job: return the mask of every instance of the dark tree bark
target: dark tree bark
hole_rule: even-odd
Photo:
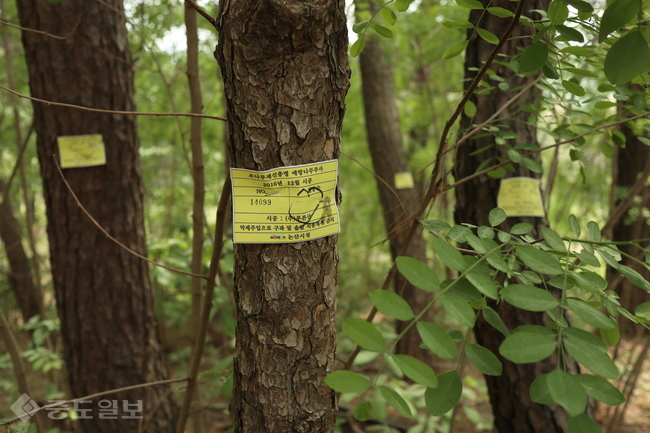
[[[347,58],[347,32],[343,1],[289,2],[284,0],[236,1],[221,1],[218,19],[219,41],[216,54],[221,68],[227,102],[232,167],[258,170],[334,159],[339,156],[341,127],[349,78]],[[337,235],[323,238],[295,244],[237,244],[235,250],[235,294],[238,311],[236,357],[234,367],[234,393],[230,407],[236,432],[333,432],[335,413],[334,393],[323,382],[323,377],[335,368],[335,292],[337,281]]]
[[[22,313],[24,322],[36,315],[40,315],[41,319],[45,319],[42,294],[34,283],[29,259],[23,247],[20,225],[14,214],[13,208],[8,195],[0,205],[0,239],[3,243],[9,267],[8,281],[16,299],[17,304]],[[0,178],[0,193],[5,190],[5,182]]]
[[[625,148],[616,147],[612,172],[613,206],[615,207],[625,200],[640,176],[646,177],[640,190],[633,200],[631,209],[624,214],[617,222],[612,229],[611,240],[616,241],[627,241],[650,238],[650,219],[647,215],[650,204],[650,188],[647,183],[647,171],[650,166],[650,147],[639,140],[638,136],[631,126],[627,124],[623,124],[620,129],[626,140]],[[621,305],[629,311],[633,312],[638,305],[644,302],[650,302],[650,293],[636,287],[626,279],[622,278],[619,273],[610,268],[608,272],[608,279],[611,287],[619,293]],[[619,330],[623,336],[628,337],[640,336],[645,333],[644,328],[626,320],[619,320]],[[650,280],[650,272],[644,267],[624,256],[621,264],[629,266],[641,274],[646,280]],[[644,262],[644,254],[637,248],[627,245],[621,245],[618,249]],[[629,117],[629,112],[620,103],[618,111],[621,118]],[[645,248],[650,247],[650,242],[645,242],[640,245]]]
[[[504,368],[502,376],[485,376],[495,421],[495,427],[499,433],[542,433],[565,432],[568,415],[562,409],[533,403],[529,396],[529,387],[536,376],[556,369],[557,361],[550,358],[537,364],[515,364],[500,357]],[[500,180],[484,175],[456,187],[455,219],[459,223],[469,223],[477,225],[488,225],[488,213],[496,206]],[[516,88],[530,83],[535,77],[516,77],[507,64],[495,64],[491,68],[514,90],[506,91],[496,90],[471,97],[477,108],[477,115],[470,119],[464,116],[461,121],[461,130],[466,130],[473,124],[479,124],[486,120],[520,89]],[[459,147],[456,156],[456,180],[461,179],[476,172],[481,163],[491,158],[508,159],[504,146],[497,146],[492,135],[484,134],[468,141]],[[523,108],[525,104],[537,104],[538,91],[534,87],[514,105],[504,111],[498,122],[504,128],[517,133],[516,139],[507,144],[526,143],[537,144],[536,128],[527,124],[530,113]],[[467,49],[465,64],[466,90],[477,71],[488,57],[494,46],[474,36]],[[493,306],[510,329],[526,324],[544,325],[543,314],[523,311],[502,302],[497,306]],[[504,337],[480,317],[473,331],[477,341],[498,356],[498,348]],[[472,11],[469,17],[471,21],[499,36],[503,34],[507,26],[507,21],[481,11]],[[531,30],[518,26],[501,52],[513,56],[531,40],[517,37],[530,34]],[[535,225],[535,238],[546,224],[545,218],[509,218],[499,227],[507,230],[516,223],[525,221]],[[522,165],[514,164],[516,172],[507,174],[513,176],[540,177]],[[546,9],[549,1],[543,0],[528,1],[526,9]],[[517,5],[505,0],[497,0],[489,5],[514,10]],[[496,86],[498,82],[485,78],[489,83]],[[487,147],[485,151],[472,155],[476,151]]]
[[[378,177],[377,182],[387,235],[390,241],[390,250],[393,260],[400,255],[410,256],[426,262],[426,251],[425,244],[420,233],[412,239],[410,245],[406,245],[408,228],[419,204],[420,195],[415,185],[410,188],[398,188],[395,184],[395,174],[410,172],[409,163],[404,148],[397,108],[392,65],[378,37],[371,36],[367,38],[364,49],[360,55],[360,65],[367,140],[373,163],[375,173]],[[432,299],[432,294],[421,290],[408,282],[401,274],[397,273],[394,282],[394,290],[404,298],[418,315]],[[421,339],[416,328],[412,327],[397,344],[396,352],[413,356],[426,362],[433,361],[432,352],[420,348]],[[374,13],[378,8],[377,4],[370,1],[360,0],[355,4],[358,11],[370,9]],[[399,335],[405,329],[409,322],[397,321],[396,330]],[[432,320],[434,310],[430,309],[421,320]]]
[[[125,386],[166,379],[167,370],[158,339],[149,271],[146,263],[118,246],[97,229],[74,201],[59,175],[53,157],[57,152],[57,137],[66,135],[101,134],[105,144],[107,164],[103,166],[65,169],[64,175],[81,202],[107,232],[140,254],[147,255],[143,219],[143,192],[135,116],[114,115],[34,103],[34,119],[47,213],[52,272],[70,387],[75,397]],[[134,111],[132,62],[129,53],[123,6],[120,0],[91,1],[75,0],[53,3],[37,0],[18,0],[21,26],[65,37],[60,39],[29,31],[23,31],[23,42],[27,60],[31,93],[36,98],[109,110]],[[133,405],[142,400],[142,413],[150,422],[149,431],[174,431],[172,404],[166,387],[150,387],[111,396],[120,406],[119,413],[125,416],[122,405],[124,400]],[[85,432],[137,432],[139,419],[99,419],[97,401],[93,401],[93,417],[80,423]]]

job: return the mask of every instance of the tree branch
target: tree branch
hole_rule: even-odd
[[[81,210],[102,233],[119,246],[131,254],[149,263],[166,269],[178,273],[204,279],[208,278],[207,276],[201,275],[166,266],[152,260],[131,249],[109,234],[94,218],[81,203],[64,176],[55,155],[53,155],[54,163],[61,178],[74,200]]]
[[[185,3],[195,10],[195,11],[209,22],[212,26],[216,27],[216,19],[210,15],[194,1],[192,0],[185,0]]]
[[[109,110],[87,107],[71,104],[49,101],[25,95],[2,85],[0,85],[0,89],[22,98],[48,105],[58,106],[108,114],[130,115],[143,116],[170,117],[195,117],[213,119],[223,121],[228,120],[224,117],[214,116],[202,114],[188,113],[174,113],[152,112],[139,112],[129,111]]]

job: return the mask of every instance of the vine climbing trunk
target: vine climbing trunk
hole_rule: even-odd
[[[159,342],[148,265],[113,242],[89,220],[66,187],[57,167],[60,157],[57,143],[58,137],[97,134],[102,135],[107,163],[102,165],[63,169],[63,175],[81,203],[108,233],[136,252],[147,256],[143,212],[143,191],[135,116],[100,113],[34,102],[34,121],[47,215],[52,274],[70,387],[75,398],[103,391],[167,378],[167,368]],[[26,29],[22,34],[32,96],[40,99],[107,110],[134,111],[133,74],[122,2],[118,0],[49,2],[37,0],[18,0],[20,23]],[[150,432],[172,432],[174,428],[174,411],[168,387],[147,387],[114,395],[102,402],[102,408],[116,409],[115,419],[99,418],[100,399],[82,405],[82,409],[93,409],[78,424],[87,433],[124,433],[141,431],[140,420],[132,416],[143,416]]]
[[[529,396],[529,387],[536,376],[554,370],[557,366],[557,359],[550,358],[535,364],[515,364],[501,357],[504,373],[500,376],[485,376],[496,428],[499,433],[558,433],[566,431],[568,418],[564,410],[554,406],[546,406],[532,402]],[[516,136],[502,145],[497,145],[493,134],[478,134],[460,146],[456,154],[455,174],[457,181],[473,174],[484,164],[493,164],[508,159],[507,150],[520,143],[538,147],[536,128],[527,121],[533,113],[527,107],[535,107],[540,92],[533,86],[514,104],[505,109],[496,121],[501,129],[514,132]],[[455,219],[459,223],[489,226],[488,217],[490,210],[496,207],[500,180],[489,176],[483,175],[460,185],[456,189]],[[476,107],[476,115],[470,118],[463,114],[461,121],[461,131],[467,131],[474,124],[481,124],[489,118],[520,90],[535,80],[535,76],[522,77],[515,75],[508,63],[495,63],[491,68],[496,75],[502,78],[511,90],[486,92],[474,95],[471,100]],[[466,53],[465,66],[465,81],[467,89],[477,71],[495,47],[477,36],[472,28],[468,33],[470,40]],[[525,324],[544,325],[544,314],[522,311],[503,302],[493,306],[510,330]],[[498,355],[498,349],[504,337],[479,316],[474,331],[477,342]],[[470,13],[470,21],[477,26],[488,30],[500,37],[507,26],[507,21],[479,9]],[[535,29],[519,26],[504,45],[502,53],[506,55],[517,55],[530,41]],[[541,229],[547,224],[544,217],[510,217],[499,228],[508,231],[511,226],[520,222],[530,222],[535,228],[531,236],[539,238]],[[540,178],[539,173],[531,172],[523,164],[513,164],[513,170],[507,173],[506,177],[517,176]],[[526,10],[547,10],[548,0],[528,0]],[[489,2],[490,7],[501,7],[514,11],[517,5],[505,0]],[[499,82],[486,75],[485,81],[496,88]]]
[[[343,1],[304,2],[228,0],[220,2],[218,19],[219,41],[216,54],[221,70],[226,94],[230,152],[233,167],[258,170],[336,159],[339,155],[341,126],[344,112],[344,100],[349,84],[349,71],[347,59],[347,32]],[[291,244],[236,244],[234,272],[237,309],[237,339],[231,412],[236,432],[333,432],[335,411],[334,393],[322,380],[335,366],[335,292],[337,281],[337,235],[332,236]]]

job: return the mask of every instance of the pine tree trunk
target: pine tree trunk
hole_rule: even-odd
[[[257,170],[336,159],[339,155],[341,126],[349,77],[347,58],[347,32],[343,2],[331,0],[318,3],[240,0],[221,2],[218,19],[219,37],[217,56],[222,71],[227,101],[232,167]],[[236,432],[333,432],[335,409],[334,393],[323,382],[323,377],[335,368],[335,292],[337,281],[337,235],[291,244],[236,244],[234,272],[238,313],[236,356],[234,370],[234,390],[231,411]]]
[[[392,66],[378,38],[370,35],[366,41],[364,49],[360,55],[360,65],[367,139],[375,173],[379,178],[377,182],[387,235],[389,238],[391,255],[394,260],[400,254],[427,261],[425,244],[420,233],[413,238],[406,249],[406,236],[411,220],[417,210],[420,195],[414,182],[413,187],[401,188],[395,183],[396,175],[410,172],[409,163],[404,148],[397,108]],[[432,294],[421,290],[408,282],[401,274],[397,272],[394,283],[394,290],[404,298],[418,315],[432,299]],[[396,352],[413,356],[425,362],[433,362],[432,352],[420,348],[421,339],[416,328],[412,327],[397,344]],[[379,8],[374,2],[364,6],[364,1],[358,1],[356,9],[370,8],[372,13]],[[409,322],[397,321],[396,330],[399,335]],[[421,320],[432,320],[434,310],[430,309]]]
[[[58,155],[57,136],[101,134],[105,144],[107,164],[95,167],[63,169],[64,175],[81,202],[107,232],[134,250],[147,256],[143,218],[143,192],[135,117],[98,113],[34,102],[34,120],[47,214],[52,273],[70,386],[75,397],[125,386],[139,384],[167,378],[167,370],[159,342],[148,265],[109,240],[83,213],[66,188],[56,168],[53,155]],[[134,110],[132,61],[129,54],[123,6],[120,0],[91,1],[73,0],[53,3],[37,0],[18,0],[21,26],[64,37],[60,39],[29,31],[23,31],[23,43],[27,60],[31,93],[35,98],[109,110]],[[119,406],[118,419],[100,419],[98,411],[98,399],[81,408],[94,408],[91,418],[79,421],[86,433],[122,433],[138,431],[139,419],[124,419],[123,402],[134,405],[140,400],[144,409],[138,414],[150,420],[149,431],[172,432],[174,427],[172,404],[166,387],[151,387],[110,396],[105,400],[115,400]]]
[[[477,342],[489,349],[500,358],[504,368],[502,376],[485,376],[496,428],[499,433],[557,433],[566,431],[567,415],[562,409],[533,403],[529,396],[529,387],[536,376],[554,370],[558,361],[551,358],[535,364],[515,364],[499,356],[497,351],[504,337],[479,316],[474,331]],[[456,222],[489,226],[488,217],[489,211],[496,207],[500,180],[484,175],[456,187]],[[510,91],[495,90],[471,97],[477,109],[476,115],[470,119],[464,115],[461,121],[461,130],[465,131],[473,124],[480,124],[491,116],[524,85],[530,83],[535,77],[516,77],[507,64],[495,64],[490,68],[510,86]],[[491,159],[491,166],[497,162],[496,158],[509,159],[503,146],[497,146],[492,134],[480,134],[459,146],[456,156],[456,168],[455,175],[458,180],[475,173],[483,161]],[[504,130],[517,132],[516,138],[506,143],[511,146],[518,143],[537,144],[536,128],[527,123],[530,112],[522,108],[527,104],[537,104],[538,91],[533,87],[521,100],[503,112],[498,122]],[[465,64],[466,88],[494,47],[475,35],[467,48]],[[522,311],[502,301],[498,306],[492,305],[510,329],[526,324],[543,325],[543,314]],[[482,11],[472,11],[470,21],[490,31],[500,37],[504,32],[508,22]],[[516,55],[531,39],[512,39],[525,34],[530,34],[531,29],[519,26],[501,51],[506,54]],[[509,218],[499,227],[505,230],[519,222],[529,222],[536,228],[531,236],[538,237],[541,229],[547,224],[545,218]],[[520,164],[513,164],[516,170],[507,176],[540,177]],[[548,0],[528,1],[526,10],[547,8]],[[517,5],[505,0],[498,0],[489,4],[494,7],[501,7],[514,11]],[[499,82],[485,78],[492,85],[496,86]],[[488,147],[480,153],[473,153]]]

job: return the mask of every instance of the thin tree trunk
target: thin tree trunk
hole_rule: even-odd
[[[190,139],[192,162],[193,192],[192,227],[192,258],[191,269],[194,274],[202,274],[204,236],[203,231],[205,191],[205,183],[202,141],[202,119],[194,116],[191,120]],[[186,3],[184,8],[187,48],[187,67],[186,72],[190,93],[191,113],[201,114],[203,110],[198,60],[199,48],[197,13],[191,6]],[[201,314],[202,286],[203,279],[196,277],[192,277],[192,300],[191,339],[193,348],[199,332]],[[202,415],[199,398],[200,394],[198,384],[196,384],[194,390],[194,409],[192,417],[192,433],[199,433],[203,432]]]
[[[567,413],[560,408],[533,403],[529,396],[529,387],[536,376],[557,368],[557,361],[551,358],[535,364],[515,364],[500,357],[504,367],[502,376],[485,376],[496,428],[499,433],[546,433],[565,432],[567,424]],[[455,218],[458,223],[468,223],[478,225],[488,225],[488,212],[497,206],[497,195],[501,181],[484,175],[456,187],[456,203]],[[483,162],[495,157],[508,159],[504,146],[496,146],[493,136],[485,134],[469,140],[457,149],[455,174],[457,181],[474,173]],[[499,121],[500,126],[516,133],[516,138],[507,144],[526,143],[537,144],[536,128],[526,123],[530,113],[522,109],[525,104],[537,104],[538,90],[532,88],[518,103],[508,108]],[[460,130],[465,130],[473,124],[479,124],[488,118],[515,94],[511,91],[494,90],[488,94],[474,95],[472,99],[478,111],[473,118],[462,117]],[[474,34],[467,49],[465,63],[465,77],[466,87],[494,47]],[[522,311],[502,301],[498,306],[492,305],[510,329],[526,324],[544,325],[543,314]],[[504,337],[479,316],[474,331],[477,342],[489,349],[498,356],[498,349]],[[470,21],[500,36],[506,28],[505,21],[481,10],[470,13]],[[505,81],[511,90],[527,84],[536,77],[516,77],[507,64],[495,64],[490,68]],[[527,38],[515,38],[530,33],[529,29],[518,27],[504,47],[503,53],[513,55],[531,41]],[[513,224],[525,221],[535,226],[535,237],[546,224],[545,218],[521,218],[509,218],[499,227],[507,231]],[[513,164],[516,170],[507,176],[540,177],[520,164]],[[528,1],[527,9],[547,9],[548,0]],[[514,11],[516,5],[506,0],[497,0],[489,4],[494,7],[502,7]],[[486,148],[482,153],[477,151]]]
[[[221,2],[218,19],[219,40],[217,55],[223,77],[227,102],[232,167],[257,170],[336,159],[339,155],[341,126],[349,76],[347,57],[347,33],[343,1],[331,0],[318,3],[240,0]],[[235,248],[234,278],[237,307],[237,342],[234,369],[234,387],[231,411],[236,432],[333,432],[335,413],[334,392],[323,383],[323,378],[335,368],[335,293],[337,281],[337,235],[323,238],[294,244],[237,244]]]
[[[395,180],[397,175],[411,173],[409,163],[404,148],[397,108],[392,65],[379,39],[375,35],[367,38],[364,49],[360,55],[360,65],[367,140],[376,176],[386,231],[390,241],[390,251],[393,259],[400,255],[410,256],[426,262],[426,251],[425,244],[420,233],[407,245],[405,240],[411,219],[416,211],[420,197],[413,181],[413,186],[402,188]],[[421,290],[408,282],[401,274],[397,272],[394,282],[394,290],[404,298],[417,314],[432,300],[432,294]],[[421,339],[416,328],[412,327],[397,344],[396,353],[408,354],[426,362],[433,361],[432,352],[420,348]],[[360,0],[356,2],[357,15],[366,9],[373,13],[379,8],[375,2]],[[396,330],[399,335],[409,322],[397,321]],[[434,310],[430,309],[421,319],[432,320]]]
[[[102,114],[81,110],[34,103],[34,116],[47,216],[53,281],[64,346],[64,357],[69,373],[70,388],[76,397],[116,388],[168,378],[167,370],[160,346],[155,318],[149,270],[146,263],[130,254],[111,241],[92,224],[73,199],[60,177],[53,156],[58,154],[57,137],[101,133],[106,151],[106,164],[94,167],[65,169],[63,174],[81,202],[106,231],[140,254],[147,255],[143,219],[143,189],[134,116]],[[40,33],[23,31],[23,42],[28,66],[31,94],[37,98],[109,110],[133,111],[133,74],[122,3],[118,0],[91,1],[79,0],[51,3],[38,0],[18,0],[20,25],[67,38],[59,39]],[[140,420],[124,418],[125,403],[136,409],[139,401],[143,409],[135,415],[145,416],[152,432],[174,431],[174,413],[168,387],[151,387],[118,394],[111,398],[119,405],[117,419],[99,419],[98,401],[93,401],[93,418],[80,421],[81,428],[88,433],[122,433],[138,431]]]
[[[613,208],[624,200],[632,187],[647,168],[650,163],[650,147],[639,140],[637,133],[632,129],[631,125],[623,124],[620,129],[626,140],[625,148],[616,147],[615,152],[612,178]],[[650,206],[650,188],[646,180],[642,180],[644,185],[634,199],[632,208],[626,212],[616,223],[612,229],[611,237],[613,241],[627,241],[650,238],[650,217],[646,214]],[[621,305],[629,311],[634,312],[636,306],[644,302],[650,302],[650,293],[636,287],[628,280],[620,277],[619,273],[609,267],[608,272],[608,278],[611,288],[619,293]],[[626,320],[619,320],[619,330],[624,337],[635,337],[645,333],[644,328]],[[650,272],[645,268],[627,257],[623,257],[622,264],[629,266],[641,274],[646,280],[650,279]],[[645,260],[643,252],[637,248],[627,245],[620,245],[620,250],[635,257],[641,261]],[[623,118],[629,116],[629,112],[619,103],[619,116]],[[650,243],[646,241],[640,245],[647,249]]]
[[[22,244],[22,240],[21,231],[19,223],[15,217],[12,205],[8,195],[2,204],[0,202],[0,239],[3,243],[9,266],[8,281],[16,299],[17,304],[21,311],[25,322],[34,316],[39,315],[43,318],[43,305],[42,294],[38,292],[34,283],[30,263]],[[0,178],[0,192],[5,189],[5,182]]]

